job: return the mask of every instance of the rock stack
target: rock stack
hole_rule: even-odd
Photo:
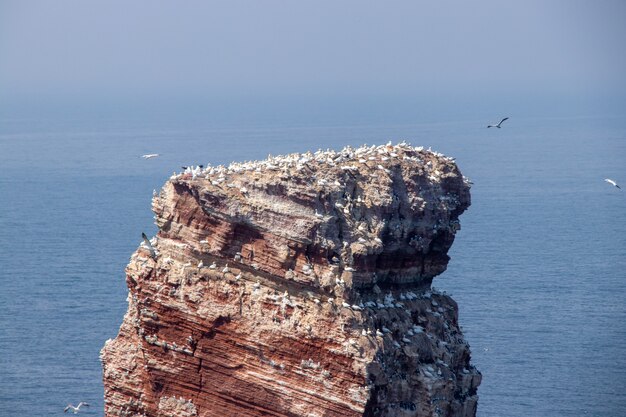
[[[475,416],[480,374],[470,363],[470,349],[459,328],[457,306],[452,298],[431,288],[432,279],[447,268],[448,251],[460,226],[457,218],[470,204],[469,185],[451,158],[403,143],[281,156],[218,167],[191,167],[171,177],[152,201],[159,232],[152,242],[155,255],[143,243],[132,256],[126,271],[129,307],[117,337],[108,341],[102,351],[106,416],[326,416]]]

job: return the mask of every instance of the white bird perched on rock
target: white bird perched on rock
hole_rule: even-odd
[[[222,270],[222,271],[224,274],[230,272],[230,268],[228,266],[228,262],[225,267]]]
[[[147,159],[155,158],[161,156],[158,154],[145,154],[141,156],[142,158]]]
[[[505,121],[509,119],[510,118],[506,117],[504,118],[500,121],[500,122],[495,125],[488,125],[487,128],[495,127],[497,128],[501,128],[501,124]]]
[[[71,405],[73,404],[69,404],[65,407],[64,412],[66,412],[70,410],[75,414],[77,414],[81,407],[84,406],[88,407],[89,405],[89,404],[85,402],[81,402],[76,406]]]
[[[607,178],[603,180],[610,184],[619,189],[621,189],[621,187],[615,181],[611,179]]]

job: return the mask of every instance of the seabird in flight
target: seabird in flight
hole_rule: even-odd
[[[498,124],[494,125],[488,125],[487,128],[495,127],[497,128],[501,128],[501,124],[505,121],[509,119],[510,118],[506,117],[502,119]]]
[[[66,412],[69,410],[73,411],[74,414],[77,414],[81,407],[82,406],[89,406],[89,404],[85,402],[80,402],[76,407],[71,404],[68,404],[66,408],[65,406],[64,412]]]
[[[619,189],[621,189],[621,188],[614,180],[607,178],[605,179],[604,180],[604,181],[610,184]]]
[[[160,154],[156,154],[157,153],[153,154],[145,154],[141,156],[142,158],[147,159],[155,158],[159,156],[160,156]]]
[[[143,234],[142,232],[143,243],[150,253],[150,255],[154,260],[157,257],[156,252],[150,241],[144,232]]]

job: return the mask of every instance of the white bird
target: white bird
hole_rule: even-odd
[[[154,259],[157,257],[156,252],[150,241],[144,232],[142,234],[143,243],[149,251],[150,252],[150,256]]]
[[[69,410],[73,411],[74,414],[77,414],[81,407],[82,406],[89,406],[89,404],[85,402],[81,402],[76,406],[71,405],[73,404],[68,404],[66,408],[65,406],[64,412],[66,412]]]
[[[610,184],[619,189],[621,189],[621,188],[614,180],[607,178],[605,179],[604,180],[604,181]]]
[[[145,154],[141,156],[142,158],[147,159],[155,158],[161,155],[159,154]]]
[[[501,124],[505,121],[508,120],[508,117],[506,117],[502,119],[498,124],[494,125],[488,125],[487,128],[495,127],[497,128],[501,128]]]

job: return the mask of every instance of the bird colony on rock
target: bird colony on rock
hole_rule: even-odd
[[[152,201],[159,233],[152,240],[146,239],[132,256],[126,270],[129,306],[117,338],[108,341],[102,351],[106,415],[187,416],[475,416],[480,373],[470,364],[470,351],[458,323],[458,308],[452,297],[431,287],[432,279],[447,268],[447,252],[460,226],[458,217],[470,204],[469,181],[462,176],[452,158],[403,143],[269,157],[265,160],[212,167],[191,167],[173,175]]]

